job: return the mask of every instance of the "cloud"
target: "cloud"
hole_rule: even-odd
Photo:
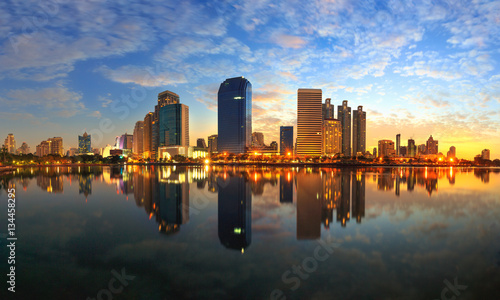
[[[155,87],[169,85],[175,85],[188,82],[184,74],[160,69],[155,70],[151,67],[146,67],[131,65],[122,66],[116,69],[112,69],[105,65],[96,69],[95,71],[100,73],[107,78],[113,81],[121,83],[131,83],[147,87]]]
[[[113,101],[114,100],[108,98],[112,95],[108,93],[106,96],[98,96],[97,100],[100,102],[102,107],[105,108],[109,106]]]
[[[210,84],[200,85],[196,87],[195,88],[193,93],[197,101],[204,104],[210,110],[217,112],[217,96],[218,90],[220,86],[220,83],[212,83]]]
[[[52,112],[61,117],[70,117],[75,115],[79,112],[85,110],[85,106],[81,101],[82,95],[78,93],[71,91],[67,88],[61,85],[62,86],[51,87],[40,89],[15,89],[7,91],[7,98],[2,99],[2,104],[15,109],[21,107],[37,108],[47,113]]]
[[[271,41],[276,44],[284,48],[291,48],[296,49],[303,48],[307,43],[307,41],[302,38],[298,36],[289,35],[280,33],[276,33],[271,36]]]
[[[100,119],[102,116],[100,112],[98,111],[93,111],[92,113],[88,114],[88,116],[93,117]]]

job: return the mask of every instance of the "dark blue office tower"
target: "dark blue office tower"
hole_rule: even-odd
[[[245,153],[247,147],[251,147],[252,123],[252,86],[250,82],[243,77],[228,78],[221,84],[218,93],[218,152],[221,153],[225,152],[238,154]]]

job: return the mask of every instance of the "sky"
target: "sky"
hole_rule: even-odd
[[[361,104],[367,113],[367,150],[371,151],[381,139],[394,139],[400,132],[403,146],[410,137],[421,145],[432,135],[439,143],[439,151],[445,154],[451,145],[457,147],[457,157],[471,159],[485,148],[491,149],[491,159],[500,158],[500,65],[500,1],[345,1],[341,0],[285,1],[256,0],[252,1],[81,1],[63,0],[29,1],[1,1],[0,6],[0,137],[3,141],[9,132],[15,135],[18,148],[24,140],[33,150],[41,141],[54,136],[63,136],[65,150],[77,146],[78,136],[87,130],[92,136],[92,147],[101,147],[114,143],[115,136],[133,132],[136,121],[143,120],[146,113],[154,110],[158,92],[169,90],[179,94],[181,102],[190,107],[190,144],[217,132],[217,93],[220,83],[227,78],[245,76],[253,85],[253,131],[264,132],[266,144],[279,139],[279,126],[296,125],[297,88],[321,88],[324,99],[331,98],[334,105],[339,105],[346,99],[353,110]]]

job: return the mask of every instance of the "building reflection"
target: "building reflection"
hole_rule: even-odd
[[[321,209],[322,199],[321,195],[322,187],[322,179],[319,170],[315,169],[307,168],[296,174],[297,182],[297,202],[296,225],[296,236],[297,240],[314,239],[320,238],[321,234]]]
[[[170,168],[164,167],[160,169],[160,174],[158,188],[153,195],[154,196],[154,208],[156,220],[158,222],[160,232],[168,234],[176,233],[180,230],[180,226],[188,222],[189,220],[189,189],[188,174],[185,170],[172,172],[167,172]]]
[[[79,186],[79,194],[84,194],[86,199],[92,192],[92,178],[91,180],[92,175],[88,174],[81,174],[78,176]]]
[[[479,179],[484,183],[489,183],[490,174],[490,170],[489,169],[485,169],[475,168],[474,171],[474,176]]]
[[[230,171],[229,176],[224,172],[225,176],[217,177],[218,191],[218,234],[220,243],[229,249],[233,249],[242,251],[250,245],[251,241],[251,208],[252,200],[251,185],[248,179],[243,173],[231,173]]]
[[[333,222],[334,214],[336,217],[336,222],[340,223],[340,227],[346,227],[351,218],[351,213],[356,218],[356,222],[360,224],[365,215],[365,185],[366,177],[364,171],[357,171],[333,169],[324,169],[318,170],[306,169],[297,173],[297,239],[316,239],[320,238],[321,230],[321,224],[328,230]]]
[[[352,182],[352,214],[355,219],[357,223],[361,223],[361,219],[365,217],[365,176],[364,172],[358,171],[355,175],[353,171]]]
[[[391,191],[394,187],[396,196],[400,196],[402,183],[407,185],[407,191],[412,192],[415,188],[415,186],[424,187],[429,196],[438,191],[438,180],[446,176],[451,184],[454,184],[455,180],[455,172],[452,167],[448,170],[443,168],[430,168],[426,167],[424,168],[386,168],[375,170],[378,174],[377,181],[377,189],[384,191]]]
[[[293,180],[294,176],[293,175],[293,171],[288,170],[286,171],[281,173],[280,176],[279,180],[280,194],[280,203],[293,203]]]
[[[344,172],[340,174],[340,196],[339,203],[337,207],[337,214],[336,221],[341,223],[341,227],[346,227],[346,223],[350,220],[350,173]]]
[[[44,174],[40,173],[37,177],[37,186],[38,186],[43,190],[49,193],[63,193],[63,187],[64,185],[62,176],[48,174]]]

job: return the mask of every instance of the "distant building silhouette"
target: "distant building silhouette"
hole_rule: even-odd
[[[280,154],[283,155],[287,155],[288,153],[292,154],[293,152],[293,126],[280,126]]]
[[[89,153],[92,151],[91,146],[91,135],[89,135],[85,132],[82,136],[78,136],[78,153],[82,154],[85,153]]]
[[[366,151],[366,111],[363,111],[363,106],[358,106],[357,110],[353,110],[353,147],[352,156],[356,156],[359,154],[363,155]]]
[[[208,137],[208,148],[209,154],[216,153],[218,153],[218,135],[212,135]]]
[[[342,128],[342,153],[346,156],[351,156],[351,109],[348,105],[348,101],[344,100],[342,105],[338,107],[338,119],[340,120]]]

